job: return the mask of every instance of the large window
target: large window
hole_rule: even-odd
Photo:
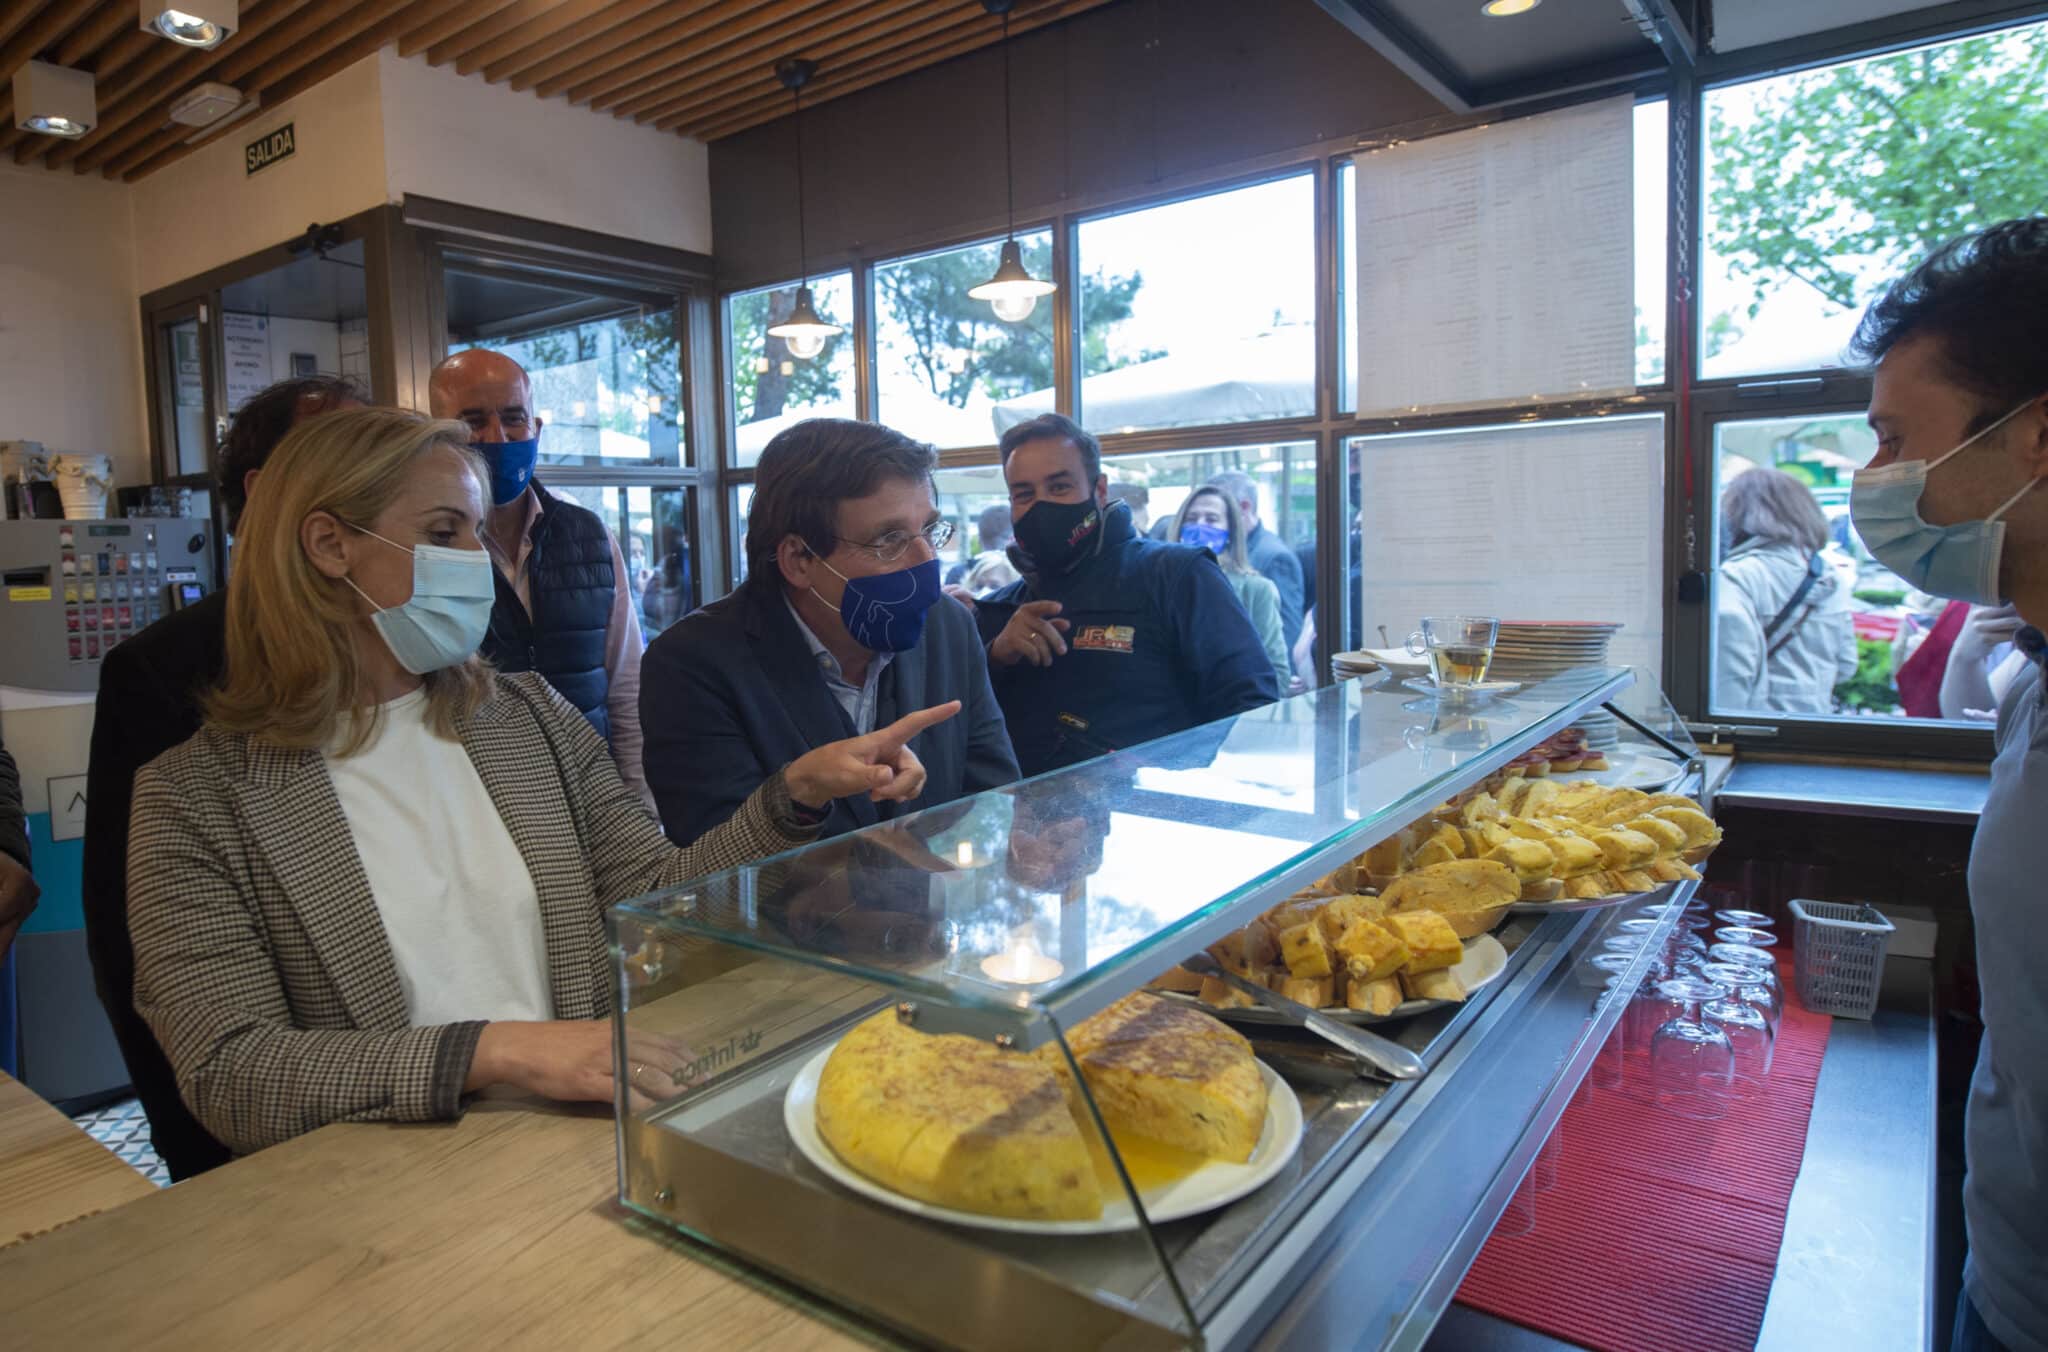
[[[1307,173],[1284,179],[1082,222],[1078,231],[1081,361],[1080,416],[1088,430],[1105,433],[1310,416],[1316,412],[1314,179]],[[1052,405],[1049,389],[1040,408],[1027,399],[1019,408],[1045,412]]]
[[[1975,609],[1920,593],[1872,558],[1853,528],[1849,513],[1850,476],[1876,453],[1875,437],[1859,411],[1719,421],[1713,431],[1717,529],[1709,698],[1715,716],[1985,721],[1997,700],[1988,692],[2025,666],[2004,637],[1981,643],[1990,621],[1964,630]]]
[[[689,533],[689,491],[679,487],[569,485],[550,488],[556,496],[572,500],[598,514],[618,542],[628,571],[624,583],[642,629],[644,644],[696,606],[697,589]]]
[[[1946,239],[2005,218],[2038,213],[2048,189],[2048,27],[2037,25],[1708,90],[1704,96],[1703,258],[1698,338],[1701,376],[1711,379],[1837,366],[1862,310],[1889,280]]]
[[[993,445],[1014,400],[1036,412],[1052,409],[1054,378],[1054,307],[1047,298],[1016,322],[999,318],[990,304],[967,294],[997,271],[1001,240],[882,263],[873,269],[876,360],[876,420],[942,448]],[[1018,236],[1023,265],[1035,278],[1048,279],[1053,274],[1052,237],[1048,230]]]
[[[734,431],[733,464],[751,467],[774,434],[808,417],[855,417],[855,341],[852,333],[853,283],[850,271],[811,278],[813,305],[821,318],[845,331],[826,340],[817,355],[799,358],[784,339],[770,336],[766,331],[789,315],[797,297],[797,284],[788,283],[735,294],[727,301],[729,384]]]
[[[450,352],[476,346],[502,352],[522,364],[531,379],[534,415],[542,422],[541,465],[623,465],[676,466],[683,464],[679,304],[676,298],[609,292],[555,276],[456,260],[443,272]]]

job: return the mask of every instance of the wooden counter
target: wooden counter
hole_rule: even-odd
[[[626,1216],[616,1205],[613,1127],[609,1111],[486,1098],[454,1124],[336,1124],[164,1190],[131,1205],[0,1251],[0,1327],[10,1348],[177,1346],[382,1349],[508,1345],[586,1348],[659,1345],[791,1350],[871,1346],[870,1336],[668,1231]]]
[[[0,1071],[0,1250],[75,1221],[157,1193],[150,1181],[18,1081]]]

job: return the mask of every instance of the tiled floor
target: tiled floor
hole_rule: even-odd
[[[116,1102],[76,1116],[73,1120],[93,1137],[159,1187],[168,1186],[171,1181],[166,1168],[151,1146],[148,1121],[138,1100],[130,1099]]]

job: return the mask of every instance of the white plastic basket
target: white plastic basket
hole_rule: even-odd
[[[1807,1009],[1830,1015],[1862,1019],[1871,1018],[1877,1004],[1887,949],[1895,926],[1873,907],[1862,903],[1838,903],[1795,899],[1788,904],[1795,923],[1795,971],[1799,996]]]

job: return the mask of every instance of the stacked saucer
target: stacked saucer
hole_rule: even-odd
[[[1574,621],[1501,621],[1488,677],[1536,683],[1575,668],[1606,666],[1608,644],[1622,625],[1618,623]],[[1619,743],[1618,723],[1610,713],[1597,709],[1588,712],[1577,726],[1585,730],[1589,749],[1607,750]]]

